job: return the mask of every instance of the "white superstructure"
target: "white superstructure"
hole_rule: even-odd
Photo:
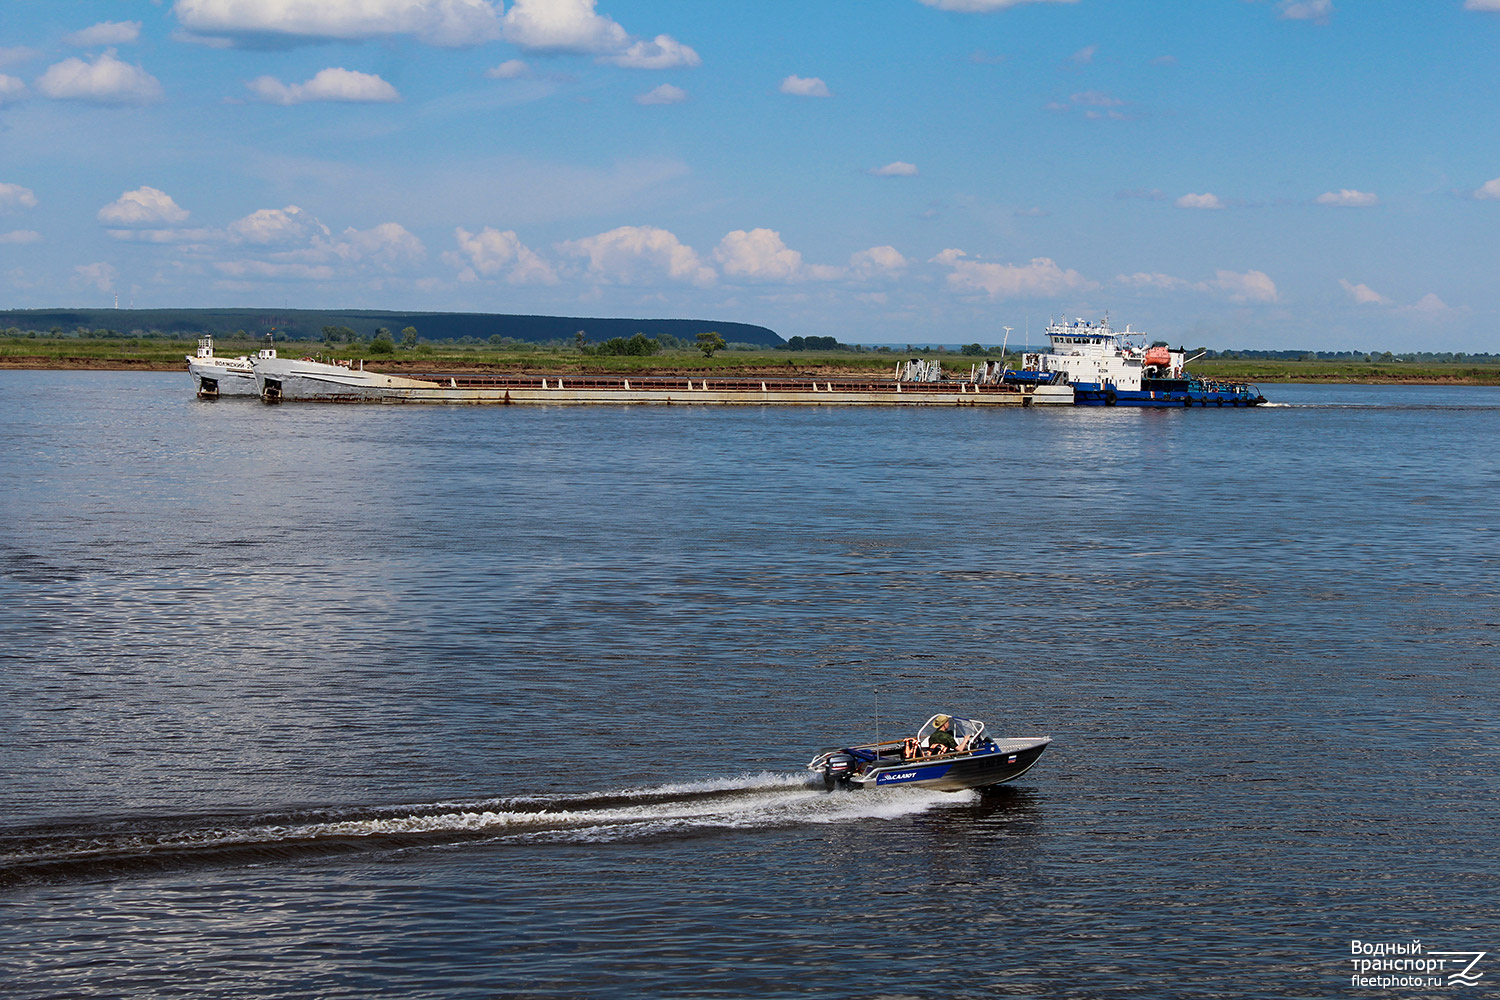
[[[1082,319],[1050,323],[1046,330],[1051,346],[1050,353],[1028,353],[1023,356],[1023,370],[1044,372],[1061,372],[1067,381],[1076,387],[1111,387],[1120,391],[1141,391],[1143,375],[1154,378],[1183,378],[1184,352],[1163,347],[1146,348],[1146,335],[1127,328],[1122,332],[1113,331],[1107,319],[1096,324]]]

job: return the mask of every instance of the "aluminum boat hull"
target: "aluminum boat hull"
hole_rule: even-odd
[[[886,744],[826,751],[808,765],[809,769],[823,773],[831,787],[870,788],[893,786],[919,787],[944,791],[956,791],[987,787],[1011,781],[1026,773],[1037,761],[1051,741],[1050,736],[987,741],[972,751],[908,759],[890,753]],[[871,755],[876,759],[862,762],[853,772],[834,779],[827,768],[828,760],[838,754]]]

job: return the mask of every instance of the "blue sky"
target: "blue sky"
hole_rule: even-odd
[[[1154,0],[619,0],[10,0],[0,32],[0,306],[79,305],[337,307],[710,318],[766,324],[781,333],[865,343],[999,343],[1004,325],[1037,335],[1049,315],[1101,316],[1169,340],[1216,347],[1500,351],[1496,232],[1500,221],[1499,0]]]

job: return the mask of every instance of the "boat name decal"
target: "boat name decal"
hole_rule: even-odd
[[[927,780],[937,778],[947,773],[949,767],[926,767],[898,772],[882,773],[877,775],[876,784],[885,784],[919,780]]]

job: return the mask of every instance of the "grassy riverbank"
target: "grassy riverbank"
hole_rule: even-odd
[[[575,348],[525,344],[495,345],[439,341],[422,343],[413,349],[398,348],[392,354],[375,355],[364,345],[281,342],[275,346],[282,357],[363,358],[368,367],[394,373],[497,371],[547,373],[682,371],[738,373],[742,372],[893,373],[897,364],[909,355],[885,352],[753,350],[721,350],[708,359],[697,349],[667,350],[644,356],[586,354]],[[0,338],[0,368],[121,370],[184,370],[184,356],[194,354],[197,342],[147,338],[119,340]],[[215,339],[215,354],[227,357],[252,354],[264,344],[258,340]],[[955,354],[943,356],[948,368],[967,372],[974,359]]]
[[[1500,365],[1459,362],[1440,363],[1259,360],[1205,360],[1194,361],[1188,368],[1201,376],[1227,380],[1274,383],[1287,382],[1373,384],[1427,384],[1500,385]]]
[[[719,351],[710,359],[692,350],[670,350],[647,356],[606,356],[585,354],[574,348],[523,344],[497,345],[437,341],[385,355],[370,355],[368,346],[328,345],[288,341],[277,346],[283,356],[363,357],[370,368],[397,373],[498,371],[544,373],[678,372],[864,374],[892,373],[907,352],[745,350]],[[1320,360],[1203,360],[1190,366],[1200,376],[1239,381],[1333,383],[1500,385],[1500,365],[1390,361],[1364,362]],[[183,371],[185,356],[196,351],[194,340],[43,338],[0,338],[0,368],[23,369],[132,370]],[[917,352],[912,353],[940,360],[951,374],[966,373],[976,358],[954,353]],[[254,352],[260,345],[256,340],[216,340],[215,352],[226,357]]]

